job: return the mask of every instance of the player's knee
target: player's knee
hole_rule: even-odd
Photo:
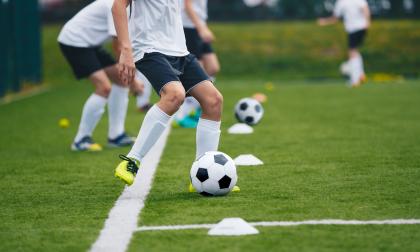
[[[104,97],[108,97],[109,96],[111,92],[111,87],[112,89],[111,85],[101,85],[103,86],[99,86],[96,90],[96,94],[97,93]]]
[[[177,109],[183,104],[185,97],[185,93],[183,90],[175,89],[168,93],[167,93],[165,98],[172,108],[176,108]]]
[[[204,109],[210,113],[210,114],[214,114],[217,115],[221,114],[223,103],[223,97],[221,93],[217,91],[212,94],[208,96],[205,102]]]

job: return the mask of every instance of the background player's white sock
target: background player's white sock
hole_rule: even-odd
[[[75,143],[79,142],[83,137],[88,136],[92,136],[93,131],[105,111],[105,107],[107,100],[106,98],[99,95],[93,93],[88,99],[85,103],[83,108],[81,120],[79,126],[78,132],[74,140]]]
[[[365,75],[364,66],[363,58],[362,55],[359,55],[359,57],[357,57],[358,65],[359,70],[361,75]]]
[[[193,97],[186,97],[183,104],[181,106],[175,115],[175,119],[177,120],[181,120],[185,117],[187,116],[196,109],[200,107],[200,105],[198,101]]]
[[[360,80],[361,74],[358,57],[354,57],[349,60],[349,64],[351,69],[350,78],[350,83],[353,85],[358,84]]]
[[[152,90],[152,88],[151,84],[148,80],[141,72],[137,71],[137,78],[142,81],[144,85],[144,89],[142,94],[137,95],[136,100],[136,104],[137,108],[141,108],[149,104],[150,102],[150,98]]]
[[[128,99],[129,88],[123,87],[113,84],[108,100],[109,127],[108,134],[108,139],[114,139],[116,138],[125,132],[125,122],[128,104],[129,98]]]
[[[144,157],[153,146],[162,134],[168,125],[171,117],[164,112],[155,104],[146,114],[134,145],[128,155],[129,158],[133,158],[139,161]]]
[[[214,121],[200,118],[197,126],[196,139],[196,159],[197,159],[209,151],[217,151],[219,143],[220,136],[221,130],[220,132],[221,121]]]

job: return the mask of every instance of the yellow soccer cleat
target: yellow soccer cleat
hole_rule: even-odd
[[[191,193],[196,192],[196,190],[192,184],[191,181],[188,188],[188,191]]]
[[[71,150],[73,151],[77,151],[84,152],[82,151],[91,152],[95,152],[102,151],[102,146],[99,144],[95,143],[91,137],[89,136],[85,136],[78,142],[74,142],[71,146]]]
[[[115,177],[116,177],[122,180],[125,184],[129,185],[129,186],[133,184],[134,180],[135,177],[138,171],[138,168],[139,162],[133,159],[131,159],[123,155],[118,156],[123,160],[117,167],[115,170]]]
[[[239,186],[237,186],[235,185],[232,190],[232,192],[240,192],[240,190]]]

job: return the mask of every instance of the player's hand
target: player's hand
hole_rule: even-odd
[[[121,52],[119,60],[118,68],[119,76],[121,80],[123,85],[130,85],[134,80],[135,75],[136,71],[135,65],[133,59],[131,48],[127,49],[122,49]]]
[[[326,19],[322,18],[319,18],[317,21],[318,25],[322,26],[326,26],[328,24]]]
[[[211,31],[207,26],[205,26],[199,30],[199,34],[203,41],[207,43],[210,43],[214,41],[215,40],[215,36],[214,35]]]

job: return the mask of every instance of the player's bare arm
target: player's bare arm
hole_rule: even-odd
[[[214,41],[215,40],[215,36],[205,23],[202,22],[194,10],[192,2],[193,0],[185,0],[185,8],[186,12],[195,26],[200,36],[205,42],[210,43]]]
[[[367,5],[363,7],[363,12],[365,17],[367,21],[367,28],[369,28],[371,23],[371,13],[370,9],[368,5]]]
[[[112,48],[115,56],[117,60],[119,59],[121,52],[120,44],[117,37],[112,37]]]
[[[119,44],[119,47],[121,51],[119,59],[119,71],[120,77],[123,83],[127,85],[132,82],[135,76],[135,65],[133,59],[132,50],[130,41],[129,37],[128,24],[128,20],[126,10],[127,6],[131,3],[131,0],[115,0],[113,4],[112,11],[114,22]]]
[[[321,26],[325,26],[334,24],[338,22],[340,20],[337,17],[333,16],[325,18],[319,18],[318,20],[318,24]]]

